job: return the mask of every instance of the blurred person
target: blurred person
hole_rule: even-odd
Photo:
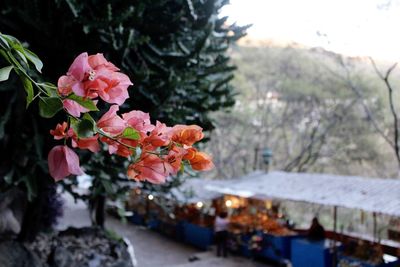
[[[215,239],[217,246],[217,257],[221,256],[222,253],[223,257],[227,257],[227,245],[228,233],[228,229],[230,222],[228,217],[228,213],[226,211],[222,211],[216,216],[214,224],[215,238]]]
[[[325,238],[325,230],[323,226],[321,225],[316,217],[313,217],[311,225],[307,233],[307,238],[313,241],[317,241],[324,240]]]

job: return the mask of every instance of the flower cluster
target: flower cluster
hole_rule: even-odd
[[[142,181],[146,180],[153,183],[163,183],[168,176],[177,174],[182,167],[184,163],[189,163],[194,170],[210,170],[214,166],[210,156],[198,150],[192,146],[204,137],[201,126],[193,125],[178,125],[170,127],[158,121],[153,126],[149,114],[138,110],[132,111],[118,115],[119,107],[129,96],[127,89],[132,83],[126,75],[119,72],[118,68],[106,60],[102,54],[90,55],[82,53],[73,62],[66,75],[60,77],[58,81],[58,95],[61,99],[64,109],[69,115],[68,121],[57,125],[55,129],[49,132],[57,140],[64,140],[64,145],[55,146],[48,154],[49,174],[56,180],[60,180],[71,174],[80,175],[84,173],[79,165],[79,157],[71,148],[66,145],[67,140],[71,140],[71,147],[85,149],[95,153],[100,150],[100,142],[107,144],[109,153],[125,157],[131,160],[127,173],[128,177]],[[90,115],[88,111],[95,111],[98,98],[108,103],[112,104],[109,109],[96,123]],[[81,113],[85,113],[81,118]]]

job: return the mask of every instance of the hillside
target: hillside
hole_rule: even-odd
[[[318,48],[308,48],[297,45],[278,45],[270,41],[255,45],[247,44],[235,47],[231,51],[233,61],[238,68],[234,82],[238,95],[235,107],[228,113],[221,112],[213,114],[218,128],[213,133],[208,148],[213,154],[218,168],[214,175],[220,177],[230,177],[237,176],[255,169],[264,167],[261,156],[262,150],[267,147],[273,150],[273,160],[271,168],[288,171],[327,172],[348,175],[353,174],[357,175],[387,177],[397,176],[398,166],[392,148],[384,139],[393,140],[393,120],[389,108],[387,89],[376,73],[369,58],[354,58],[346,57]],[[395,69],[390,76],[394,91],[394,99],[398,99],[398,89],[400,89],[399,70]],[[384,62],[376,62],[377,66],[383,73],[391,66]]]

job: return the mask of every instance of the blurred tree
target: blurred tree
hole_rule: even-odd
[[[130,76],[135,85],[130,92],[131,97],[125,104],[123,109],[138,109],[149,112],[151,116],[168,124],[198,124],[206,130],[212,130],[213,124],[208,112],[232,106],[234,102],[234,92],[230,83],[235,67],[230,64],[227,52],[230,46],[245,34],[246,27],[226,24],[227,18],[218,17],[219,10],[229,1],[211,0],[125,0],[109,1],[91,0],[87,1],[69,0],[3,0],[0,9],[0,30],[24,41],[44,62],[43,74],[45,80],[56,82],[59,76],[66,72],[74,57],[85,50],[91,54],[99,52]],[[13,90],[18,83],[13,86],[8,83],[7,88],[2,85],[0,114],[3,118],[0,125],[0,140],[3,150],[0,170],[1,184],[3,190],[19,181],[25,181],[24,186],[34,193],[26,221],[23,235],[32,236],[39,229],[45,193],[44,189],[52,183],[47,174],[45,159],[52,142],[48,132],[54,125],[56,120],[44,121],[37,117],[35,107],[30,107],[29,114],[24,113],[24,104],[16,94],[24,94],[19,90]],[[100,155],[99,159],[87,158],[86,162],[94,159],[99,168],[88,168],[89,173],[95,177],[93,192],[95,196],[95,202],[103,202],[107,192],[107,185],[118,182],[118,169],[112,174],[104,175],[103,171],[110,162],[103,162]],[[74,181],[67,181],[63,186],[67,189],[72,189]]]

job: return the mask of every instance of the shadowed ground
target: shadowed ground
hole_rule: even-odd
[[[134,247],[136,258],[138,262],[138,267],[210,267],[214,266],[225,267],[268,267],[267,265],[253,262],[247,259],[240,257],[217,258],[212,251],[205,252],[184,244],[176,242],[157,233],[140,226],[129,224],[124,224],[115,218],[108,216],[106,223],[107,228],[112,229],[120,235],[128,238]],[[64,215],[58,226],[59,229],[64,229],[70,226],[79,227],[91,225],[88,212],[86,206],[83,202],[74,203],[71,197],[65,195],[65,206]],[[188,258],[194,255],[200,259],[189,263]]]

